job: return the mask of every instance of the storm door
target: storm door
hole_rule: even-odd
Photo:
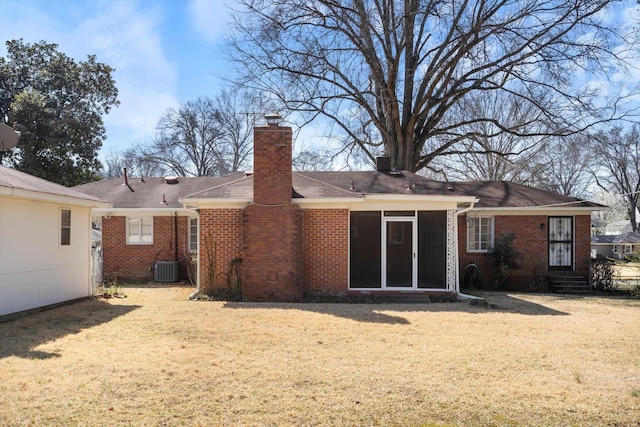
[[[417,219],[412,211],[412,217],[403,217],[399,216],[389,217],[385,216],[383,222],[382,237],[383,257],[382,270],[383,287],[396,289],[405,288],[416,288],[417,282],[417,261],[416,257],[417,247]]]
[[[549,217],[549,270],[573,270],[573,265],[574,241],[573,217]]]

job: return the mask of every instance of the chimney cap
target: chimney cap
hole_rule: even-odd
[[[279,125],[282,118],[281,114],[275,113],[267,113],[263,117],[267,120],[267,124],[271,126],[275,126]]]

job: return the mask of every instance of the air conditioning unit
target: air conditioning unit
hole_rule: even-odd
[[[156,261],[154,268],[154,281],[159,282],[177,282],[179,274],[179,261]]]

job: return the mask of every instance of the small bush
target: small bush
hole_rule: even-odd
[[[611,291],[614,287],[613,279],[614,271],[613,272],[614,261],[608,258],[601,256],[599,256],[591,261],[591,282],[594,288],[600,291]]]
[[[518,268],[518,263],[522,258],[522,254],[515,249],[513,245],[513,241],[516,236],[512,233],[507,233],[496,237],[493,248],[490,253],[490,258],[493,260],[495,280],[498,289],[502,289],[507,277],[511,271]]]

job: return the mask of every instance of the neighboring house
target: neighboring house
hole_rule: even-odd
[[[606,235],[622,235],[633,231],[631,223],[629,219],[620,220],[609,223],[605,228],[603,234]],[[637,213],[637,217],[640,218],[640,213]]]
[[[622,259],[626,256],[629,256],[640,253],[640,233],[629,232],[617,235],[596,235],[591,238],[591,251],[592,257],[601,256],[610,257],[618,259]]]
[[[92,288],[90,284],[91,208],[107,207],[108,203],[102,201],[97,198],[0,165],[0,317],[92,295]]]
[[[514,289],[527,289],[530,283],[556,270],[562,270],[585,276],[589,272],[590,214],[603,206],[553,193],[505,182],[439,182],[405,171],[393,171],[389,157],[378,158],[377,170],[350,172],[291,172],[292,128],[271,125],[254,129],[254,174],[234,174],[224,178],[179,178],[173,185],[150,179],[135,184],[112,180],[88,184],[77,189],[113,202],[114,208],[102,212],[105,275],[110,268],[134,277],[149,278],[156,260],[179,260],[189,253],[189,243],[197,240],[199,292],[214,293],[227,290],[236,283],[233,276],[237,270],[242,298],[249,301],[298,301],[307,296],[364,295],[393,293],[458,295],[462,273],[469,263],[476,263],[483,281],[491,280],[490,251],[497,235],[514,233],[513,245],[523,256],[520,267],[510,275],[509,286]],[[160,200],[171,205],[162,209]]]

